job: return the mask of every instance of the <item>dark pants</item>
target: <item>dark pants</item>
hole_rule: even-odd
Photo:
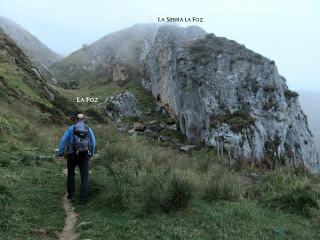
[[[89,161],[89,157],[87,153],[83,154],[79,153],[78,155],[75,153],[71,153],[73,154],[68,154],[67,161],[68,174],[67,177],[67,189],[68,195],[69,197],[73,197],[75,193],[75,169],[77,165],[79,166],[81,177],[81,182],[80,199],[82,200],[86,200],[88,195],[88,176],[89,172],[88,169]]]

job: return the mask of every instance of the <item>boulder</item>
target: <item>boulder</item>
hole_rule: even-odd
[[[135,131],[142,132],[146,129],[146,125],[143,124],[139,122],[134,122],[133,128]]]
[[[139,107],[139,103],[135,96],[131,93],[131,92],[127,91],[125,92],[119,93],[113,96],[108,97],[105,101],[105,106],[104,108],[107,116],[114,120],[117,120],[126,117],[141,117],[143,113],[142,112]]]
[[[197,147],[194,145],[184,145],[182,146],[178,149],[184,152],[189,153]]]
[[[155,137],[157,134],[153,131],[151,129],[147,129],[144,131],[144,135],[150,137]]]

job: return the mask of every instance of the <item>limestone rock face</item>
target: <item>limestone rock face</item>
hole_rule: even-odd
[[[143,66],[142,82],[145,88],[149,89],[155,97],[165,105],[170,114],[178,120],[181,130],[192,144],[203,140],[207,145],[214,146],[223,143],[225,149],[230,151],[234,155],[257,161],[264,159],[281,161],[285,164],[299,164],[303,163],[306,167],[316,172],[320,170],[319,157],[315,147],[312,135],[308,127],[307,120],[300,106],[297,94],[288,89],[284,78],[280,75],[274,62],[256,53],[233,41],[210,34],[206,34],[203,30],[197,27],[180,28],[171,26],[164,26],[159,28],[153,43],[149,43],[142,60]]]
[[[120,93],[113,96],[108,97],[105,102],[105,109],[106,115],[113,119],[113,120],[117,120],[122,118],[125,117],[138,117],[142,116],[142,112],[139,107],[138,102],[136,98],[132,93],[127,91],[127,92]]]
[[[128,80],[128,75],[126,73],[126,68],[120,64],[116,63],[114,67],[113,74],[113,81],[123,84],[127,82]]]

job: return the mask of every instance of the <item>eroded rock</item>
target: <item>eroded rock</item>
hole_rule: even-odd
[[[120,119],[124,117],[140,117],[142,116],[142,112],[139,107],[139,103],[135,96],[130,92],[126,92],[120,93],[113,96],[108,97],[105,101],[105,109],[106,115],[113,119],[114,120]]]
[[[227,149],[232,149],[233,154],[251,160],[260,161],[266,158],[277,158],[289,166],[291,158],[296,158],[296,162],[303,162],[306,167],[315,172],[320,172],[319,157],[305,116],[298,101],[298,94],[288,89],[284,78],[280,75],[274,62],[256,53],[233,41],[207,33],[197,27],[181,28],[170,26],[164,26],[159,28],[153,44],[144,58],[144,77],[142,81],[144,87],[150,90],[153,94],[179,122],[179,128],[187,137],[190,143],[197,143],[203,141],[210,146],[217,146],[223,142],[223,146]],[[292,155],[293,149],[296,156]]]

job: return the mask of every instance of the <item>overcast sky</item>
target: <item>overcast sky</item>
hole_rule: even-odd
[[[0,0],[0,16],[6,17],[17,22],[37,37],[49,47],[60,54],[66,55],[79,48],[84,43],[88,44],[111,32],[139,23],[152,22],[157,22],[158,17],[204,17],[204,23],[197,24],[205,30],[237,41],[275,61],[281,74],[287,78],[290,87],[297,90],[320,90],[320,1],[316,0],[198,0],[191,1],[183,0],[160,0],[156,1],[146,0],[32,0],[25,1],[20,0]]]

